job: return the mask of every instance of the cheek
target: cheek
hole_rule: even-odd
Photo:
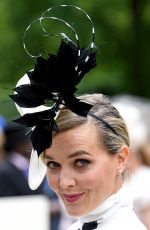
[[[116,176],[116,172],[114,164],[112,163],[113,164],[102,165],[98,164],[100,165],[95,166],[93,170],[90,170],[84,174],[79,176],[78,180],[80,183],[80,184],[82,187],[91,189],[95,187],[106,188],[104,187],[110,186],[114,183]]]
[[[87,171],[85,174],[80,174],[78,178],[78,184],[83,188],[91,189],[102,183],[103,179],[103,173],[105,173],[98,169],[96,170],[95,168],[92,170]]]

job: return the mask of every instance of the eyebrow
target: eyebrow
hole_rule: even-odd
[[[74,152],[68,156],[69,159],[72,158],[84,155],[90,155],[90,153],[83,150],[79,150]],[[54,158],[45,154],[44,157],[46,159],[54,160]]]
[[[68,158],[73,158],[79,156],[86,155],[90,155],[90,153],[83,150],[79,150],[69,155]]]

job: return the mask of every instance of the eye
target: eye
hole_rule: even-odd
[[[48,161],[46,164],[47,167],[51,169],[58,169],[60,166],[61,165],[56,162],[52,161]]]
[[[90,161],[88,160],[82,159],[78,159],[76,160],[75,161],[75,166],[80,168],[88,166],[90,163]]]

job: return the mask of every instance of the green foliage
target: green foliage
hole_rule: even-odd
[[[76,5],[84,9],[91,17],[95,26],[96,34],[97,56],[97,67],[89,73],[79,86],[79,92],[91,92],[96,91],[111,95],[119,93],[129,93],[144,96],[150,98],[150,93],[149,86],[150,80],[149,76],[150,44],[150,1],[146,0],[99,0],[75,0],[57,0],[39,0],[35,1],[27,0],[16,1],[8,0],[0,0],[0,33],[1,31],[0,41],[0,102],[10,100],[7,95],[12,93],[11,89],[15,86],[15,82],[27,71],[33,68],[35,62],[26,53],[22,45],[22,37],[27,26],[34,20],[40,16],[42,12],[53,5],[64,4],[71,4]],[[0,104],[0,113],[5,115],[8,119],[16,116],[15,108],[12,102]],[[84,27],[84,21],[80,21],[76,15],[75,22],[83,28]],[[85,30],[81,29],[81,33],[86,34]],[[34,40],[36,45],[35,34],[34,32]],[[49,40],[47,39],[47,45],[49,44]],[[54,33],[56,28],[53,26]],[[52,43],[54,48],[55,44],[56,43]],[[37,38],[39,33],[37,32]]]

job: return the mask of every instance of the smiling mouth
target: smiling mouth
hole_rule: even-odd
[[[67,202],[71,203],[75,202],[81,198],[81,196],[85,193],[83,192],[84,193],[74,194],[63,194],[64,197]]]

